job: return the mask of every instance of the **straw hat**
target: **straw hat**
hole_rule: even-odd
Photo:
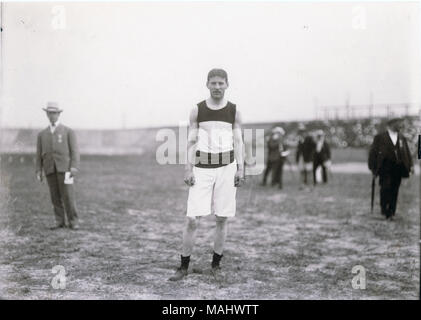
[[[63,110],[58,107],[58,103],[56,102],[47,102],[47,104],[46,108],[42,108],[44,111],[49,112],[59,112],[59,113],[63,111]]]

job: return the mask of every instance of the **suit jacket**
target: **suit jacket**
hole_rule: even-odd
[[[304,162],[312,162],[316,146],[314,141],[311,136],[306,136],[304,139],[300,138],[297,148],[296,155],[296,162],[298,163],[301,156],[303,157]]]
[[[314,158],[317,158],[319,161],[324,162],[325,162],[331,159],[331,151],[329,146],[327,142],[325,140],[319,153],[316,149],[314,152]]]
[[[399,133],[398,136],[398,150],[401,160],[399,164],[397,156],[395,152],[395,147],[387,131],[375,136],[369,151],[368,166],[371,171],[376,175],[398,174],[403,178],[409,177],[410,170],[413,165],[411,154],[405,137]]]
[[[268,152],[268,161],[271,162],[277,162],[286,158],[286,156],[282,156],[281,153],[288,150],[288,145],[284,144],[283,139],[274,139],[270,137],[267,142]]]
[[[49,126],[39,133],[37,139],[36,164],[36,170],[40,172],[43,168],[46,176],[54,172],[54,167],[55,165],[58,172],[63,172],[70,171],[70,168],[78,169],[79,167],[80,157],[76,137],[73,130],[61,124],[60,123],[52,134]]]

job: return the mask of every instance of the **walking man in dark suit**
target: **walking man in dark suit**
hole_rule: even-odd
[[[393,220],[396,210],[399,189],[402,178],[408,178],[414,171],[413,162],[406,139],[400,132],[403,127],[403,121],[399,118],[393,118],[387,122],[387,130],[375,136],[369,152],[368,165],[374,176],[379,176],[381,213],[388,219]]]
[[[66,226],[65,221],[65,214],[66,212],[69,228],[74,229],[78,229],[78,217],[75,200],[73,183],[73,179],[78,171],[80,157],[75,134],[73,130],[59,123],[59,118],[62,110],[58,108],[57,103],[49,102],[47,108],[43,108],[50,122],[49,126],[38,134],[37,140],[36,163],[36,176],[38,180],[42,182],[43,178],[42,170],[44,171],[48,184],[51,198],[54,209],[56,225],[50,229],[64,228]]]
[[[306,129],[304,124],[300,123],[298,126],[298,142],[296,154],[296,163],[299,168],[301,175],[301,184],[300,189],[303,189],[304,185],[308,185],[309,176],[311,173],[313,160],[315,149],[315,143],[313,139],[310,135],[306,134]]]
[[[315,186],[317,183],[316,175],[316,171],[320,165],[322,168],[322,175],[323,183],[328,183],[328,170],[330,170],[331,162],[331,153],[330,148],[328,144],[325,140],[325,136],[323,130],[317,130],[316,133],[315,150],[313,162],[313,181]]]

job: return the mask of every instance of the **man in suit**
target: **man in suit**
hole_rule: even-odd
[[[317,130],[316,133],[315,145],[315,149],[313,161],[313,182],[315,186],[317,184],[316,173],[319,166],[323,167],[322,168],[322,175],[323,183],[328,183],[328,170],[330,170],[331,162],[331,152],[329,146],[325,140],[325,136],[323,130]]]
[[[298,126],[298,142],[296,154],[296,163],[300,170],[301,174],[301,183],[300,189],[302,189],[304,185],[307,185],[308,181],[308,177],[311,171],[315,148],[315,144],[313,139],[310,135],[306,134],[306,129],[304,124],[300,123]]]
[[[385,216],[387,220],[393,220],[396,210],[399,189],[402,178],[408,178],[414,171],[413,162],[406,138],[400,132],[403,127],[403,121],[399,118],[393,118],[388,121],[386,131],[375,136],[369,152],[368,164],[369,168],[375,177],[379,175],[380,194],[381,214]]]
[[[69,228],[74,229],[78,229],[78,217],[75,200],[74,192],[73,179],[78,171],[80,157],[75,134],[73,130],[59,123],[59,118],[62,110],[58,108],[58,104],[53,102],[49,102],[46,108],[42,108],[46,113],[50,123],[48,127],[39,133],[37,139],[36,164],[36,177],[41,183],[43,179],[42,170],[44,172],[48,183],[51,199],[54,209],[56,225],[50,229],[64,228],[66,226],[65,221],[65,214],[66,212]]]
[[[270,172],[273,171],[272,176],[272,186],[277,184],[281,190],[283,186],[282,179],[283,181],[283,168],[286,158],[289,153],[286,146],[283,141],[285,133],[284,129],[280,127],[276,127],[272,129],[271,137],[268,137],[267,144],[268,153],[266,167],[261,185],[264,186],[266,185],[267,178]]]

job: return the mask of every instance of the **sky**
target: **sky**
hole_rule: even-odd
[[[205,85],[207,72],[214,67],[224,68],[228,73],[230,86],[225,96],[239,107],[244,122],[284,121],[314,119],[316,106],[335,105],[344,107],[347,96],[350,104],[369,104],[371,93],[375,104],[390,103],[406,103],[421,104],[421,40],[419,2],[390,2],[380,3],[332,2],[320,3],[298,2],[172,2],[18,3],[3,3],[2,71],[2,90],[0,116],[0,126],[5,127],[38,128],[47,125],[45,113],[41,110],[48,101],[56,101],[64,110],[61,121],[74,128],[89,129],[171,126],[187,121],[191,108],[210,95]]]

